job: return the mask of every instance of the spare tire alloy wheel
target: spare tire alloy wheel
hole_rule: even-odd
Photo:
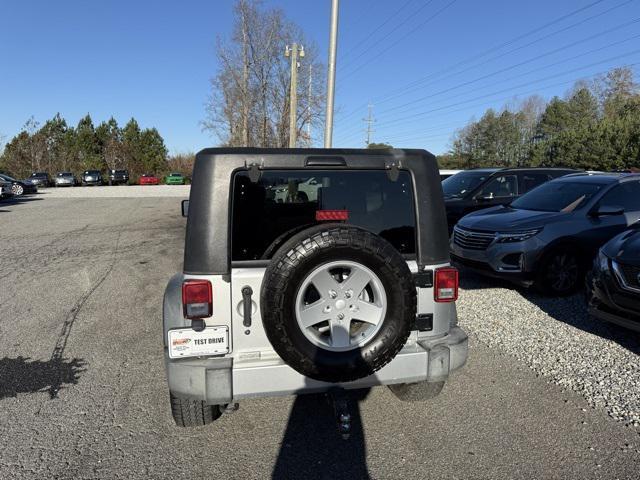
[[[381,328],[386,313],[387,301],[385,290],[378,276],[368,268],[356,262],[347,260],[330,262],[322,265],[309,274],[300,287],[296,300],[296,317],[302,331],[309,341],[321,348],[336,352],[360,348],[373,338]]]
[[[17,196],[21,196],[24,192],[24,188],[21,185],[17,184],[13,184],[12,187],[12,193]]]
[[[380,237],[360,228],[343,224],[330,224],[312,227],[294,235],[277,250],[265,273],[261,295],[262,318],[267,336],[274,349],[287,364],[305,376],[328,382],[342,382],[355,380],[370,375],[391,361],[404,345],[415,321],[416,307],[416,292],[411,273],[404,259],[393,246]]]

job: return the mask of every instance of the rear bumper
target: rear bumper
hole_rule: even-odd
[[[165,363],[169,388],[173,394],[182,397],[203,400],[210,404],[224,404],[246,398],[324,392],[337,385],[312,379],[302,375],[287,365],[277,356],[266,360],[250,362],[238,362],[231,358],[184,359],[170,360],[165,349]],[[460,327],[454,327],[447,335],[437,338],[408,343],[391,362],[373,375],[351,382],[346,382],[338,385],[346,389],[354,389],[401,383],[430,382],[439,382],[447,379],[450,373],[462,367],[466,362],[468,354],[468,337]]]

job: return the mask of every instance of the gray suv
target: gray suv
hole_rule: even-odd
[[[402,400],[422,400],[438,395],[450,373],[463,366],[467,357],[467,335],[457,324],[458,272],[450,266],[445,210],[436,161],[432,154],[419,150],[258,149],[205,149],[196,156],[190,198],[183,206],[187,221],[183,271],[171,278],[164,293],[163,330],[166,369],[173,415],[178,426],[196,426],[211,422],[224,410],[234,410],[237,402],[247,398],[321,392],[335,392],[386,384]],[[349,415],[338,415],[343,429]]]
[[[506,206],[499,206],[472,213],[462,218],[455,227],[450,242],[451,255],[454,261],[488,275],[503,278],[525,286],[535,285],[541,291],[555,295],[569,294],[583,284],[583,278],[599,248],[640,218],[640,174],[573,174],[545,183]]]

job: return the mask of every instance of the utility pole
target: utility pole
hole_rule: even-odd
[[[326,117],[325,124],[325,129],[324,148],[332,148],[333,120],[336,66],[337,48],[338,16],[339,6],[339,0],[332,0],[331,18],[330,25],[329,55],[328,62],[327,87]]]
[[[311,131],[311,111],[312,89],[312,63],[310,63],[309,66],[308,90],[307,109],[307,140],[308,148],[311,148],[312,144]]]
[[[375,123],[375,120],[372,115],[372,110],[373,106],[370,102],[368,105],[368,117],[363,119],[363,121],[367,123],[367,125],[366,134],[367,134],[365,142],[367,146],[370,144],[371,140],[371,135],[374,131],[372,128],[373,123]]]
[[[297,130],[297,73],[299,65],[298,62],[298,56],[304,57],[304,46],[299,48],[297,43],[293,43],[291,48],[287,45],[285,49],[285,57],[290,57],[291,61],[290,103],[289,136],[289,148],[295,148],[296,144]]]

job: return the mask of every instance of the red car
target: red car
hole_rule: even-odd
[[[159,183],[159,178],[154,175],[144,173],[139,179],[139,184],[142,185],[158,185]]]

